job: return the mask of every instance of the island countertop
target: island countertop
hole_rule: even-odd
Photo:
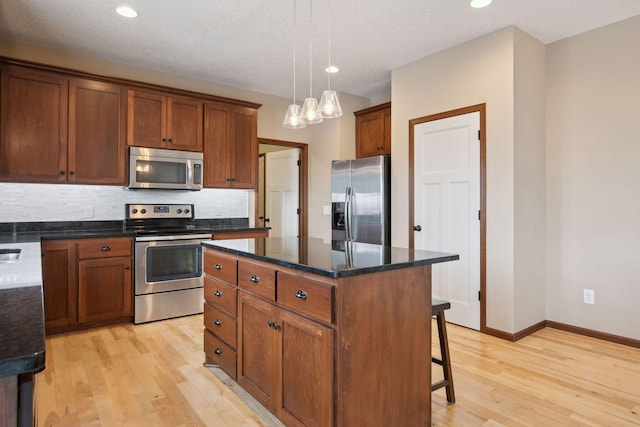
[[[0,330],[0,378],[28,372],[36,373],[44,369],[45,357],[45,340],[40,242],[24,243],[0,244],[0,249],[21,249],[20,256],[15,260],[0,263]]]
[[[428,251],[357,242],[331,241],[318,238],[301,237],[263,238],[205,241],[202,245],[230,253],[295,269],[334,278],[350,276],[445,262],[460,259],[457,254]]]

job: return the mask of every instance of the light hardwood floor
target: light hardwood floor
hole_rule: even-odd
[[[268,426],[250,407],[208,369],[202,366],[202,315],[140,325],[119,325],[47,338],[46,370],[37,377],[38,426],[213,426],[217,427]],[[447,405],[443,388],[432,395],[433,426],[640,426],[640,350],[552,329],[545,329],[514,343],[448,324],[456,398],[456,404]],[[441,368],[433,364],[434,379],[441,378]],[[437,351],[437,331],[434,324],[434,352]]]

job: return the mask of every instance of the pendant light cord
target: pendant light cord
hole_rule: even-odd
[[[310,56],[309,60],[310,66],[309,64],[310,78],[310,93],[309,98],[312,98],[312,44],[313,30],[312,9],[313,0],[310,0],[310,27],[309,48],[309,56]]]
[[[331,61],[331,34],[332,30],[331,23],[331,0],[329,0],[328,3],[328,7],[329,15],[328,19],[329,27],[328,41],[329,45],[328,54],[328,65],[329,69],[327,70],[328,76],[328,90],[331,90],[331,74],[330,67],[332,66]]]
[[[296,104],[296,5],[295,0],[293,0],[293,104]]]

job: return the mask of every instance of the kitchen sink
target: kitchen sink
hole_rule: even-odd
[[[17,262],[19,258],[21,253],[21,249],[0,249],[0,263],[13,262]]]

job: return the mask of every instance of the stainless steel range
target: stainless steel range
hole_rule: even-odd
[[[194,206],[189,204],[126,204],[126,228],[133,231],[135,236],[134,271],[134,323],[141,323],[200,313],[203,313],[203,253],[201,242],[212,238],[211,228],[199,228],[193,225],[194,213]]]

